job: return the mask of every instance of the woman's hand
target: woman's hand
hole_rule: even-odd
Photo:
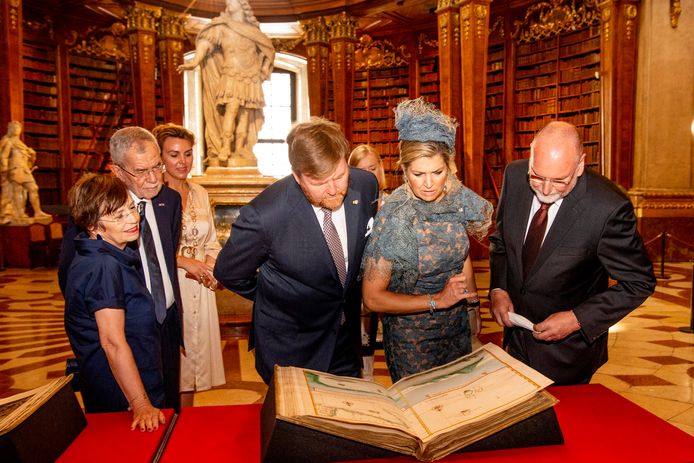
[[[433,296],[434,301],[436,302],[437,308],[442,309],[448,308],[454,305],[463,299],[478,299],[476,292],[472,292],[467,289],[467,278],[462,272],[451,277],[446,283],[443,290]]]
[[[143,396],[143,399],[137,404],[133,401],[132,409],[133,413],[133,420],[131,424],[131,430],[135,430],[137,427],[142,432],[146,431],[150,432],[158,429],[159,424],[165,424],[166,420],[164,414],[160,409],[153,407],[147,398]]]
[[[213,266],[195,259],[179,256],[177,259],[177,265],[187,271],[186,277],[197,281],[202,285],[212,290],[218,289],[218,283],[213,274]]]

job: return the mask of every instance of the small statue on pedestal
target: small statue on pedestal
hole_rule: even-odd
[[[25,225],[36,221],[43,222],[52,220],[52,216],[42,211],[39,198],[39,188],[31,172],[35,169],[36,152],[25,144],[20,138],[22,124],[18,121],[10,121],[8,125],[7,133],[0,141],[0,182],[1,186],[0,209],[0,221],[5,224]],[[27,196],[34,212],[34,217],[30,218],[26,212]]]
[[[264,121],[263,109],[265,105],[262,84],[272,73],[275,52],[271,40],[263,34],[247,0],[226,0],[226,10],[199,31],[196,41],[196,51],[192,62],[179,66],[179,72],[201,66],[203,87],[203,106],[207,157],[206,164],[211,167],[233,167],[256,166],[257,162],[252,150],[258,139],[258,134]]]

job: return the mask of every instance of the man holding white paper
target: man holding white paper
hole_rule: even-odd
[[[504,327],[504,345],[512,355],[561,384],[587,383],[598,368],[607,361],[607,330],[638,306],[653,292],[656,282],[651,264],[636,228],[636,220],[631,203],[618,187],[606,178],[585,167],[585,154],[577,128],[566,122],[553,121],[539,132],[532,143],[530,160],[516,161],[508,165],[504,176],[503,189],[497,212],[497,229],[490,237],[490,289],[491,313],[498,324]],[[514,328],[516,313],[535,323],[528,329]],[[617,282],[609,286],[609,277]]]

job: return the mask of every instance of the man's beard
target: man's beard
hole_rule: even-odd
[[[561,192],[556,192],[549,195],[543,194],[541,190],[536,188],[531,185],[530,184],[531,188],[540,202],[547,204],[552,204],[561,199],[567,196],[574,188],[578,180],[578,176],[574,176],[570,183],[567,187],[565,191]]]
[[[340,193],[335,196],[331,198],[324,198],[319,202],[318,207],[326,208],[334,211],[340,207],[344,201],[345,195]]]
[[[330,198],[323,197],[317,202],[313,201],[308,191],[306,191],[302,185],[298,183],[299,186],[307,200],[314,206],[316,207],[329,209],[333,211],[339,208],[342,204],[347,193],[337,193],[334,197]]]

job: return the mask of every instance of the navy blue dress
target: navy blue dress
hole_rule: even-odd
[[[139,256],[136,251],[127,247],[121,250],[99,238],[95,240],[89,239],[85,233],[80,233],[74,240],[76,255],[71,265],[65,293],[65,327],[70,343],[79,365],[81,393],[87,413],[123,411],[128,410],[128,402],[114,378],[105,353],[100,344],[95,312],[104,308],[119,308],[125,310],[125,335],[132,352],[141,378],[152,405],[161,408],[164,404],[163,374],[160,335],[154,312],[152,299],[146,286]]]

